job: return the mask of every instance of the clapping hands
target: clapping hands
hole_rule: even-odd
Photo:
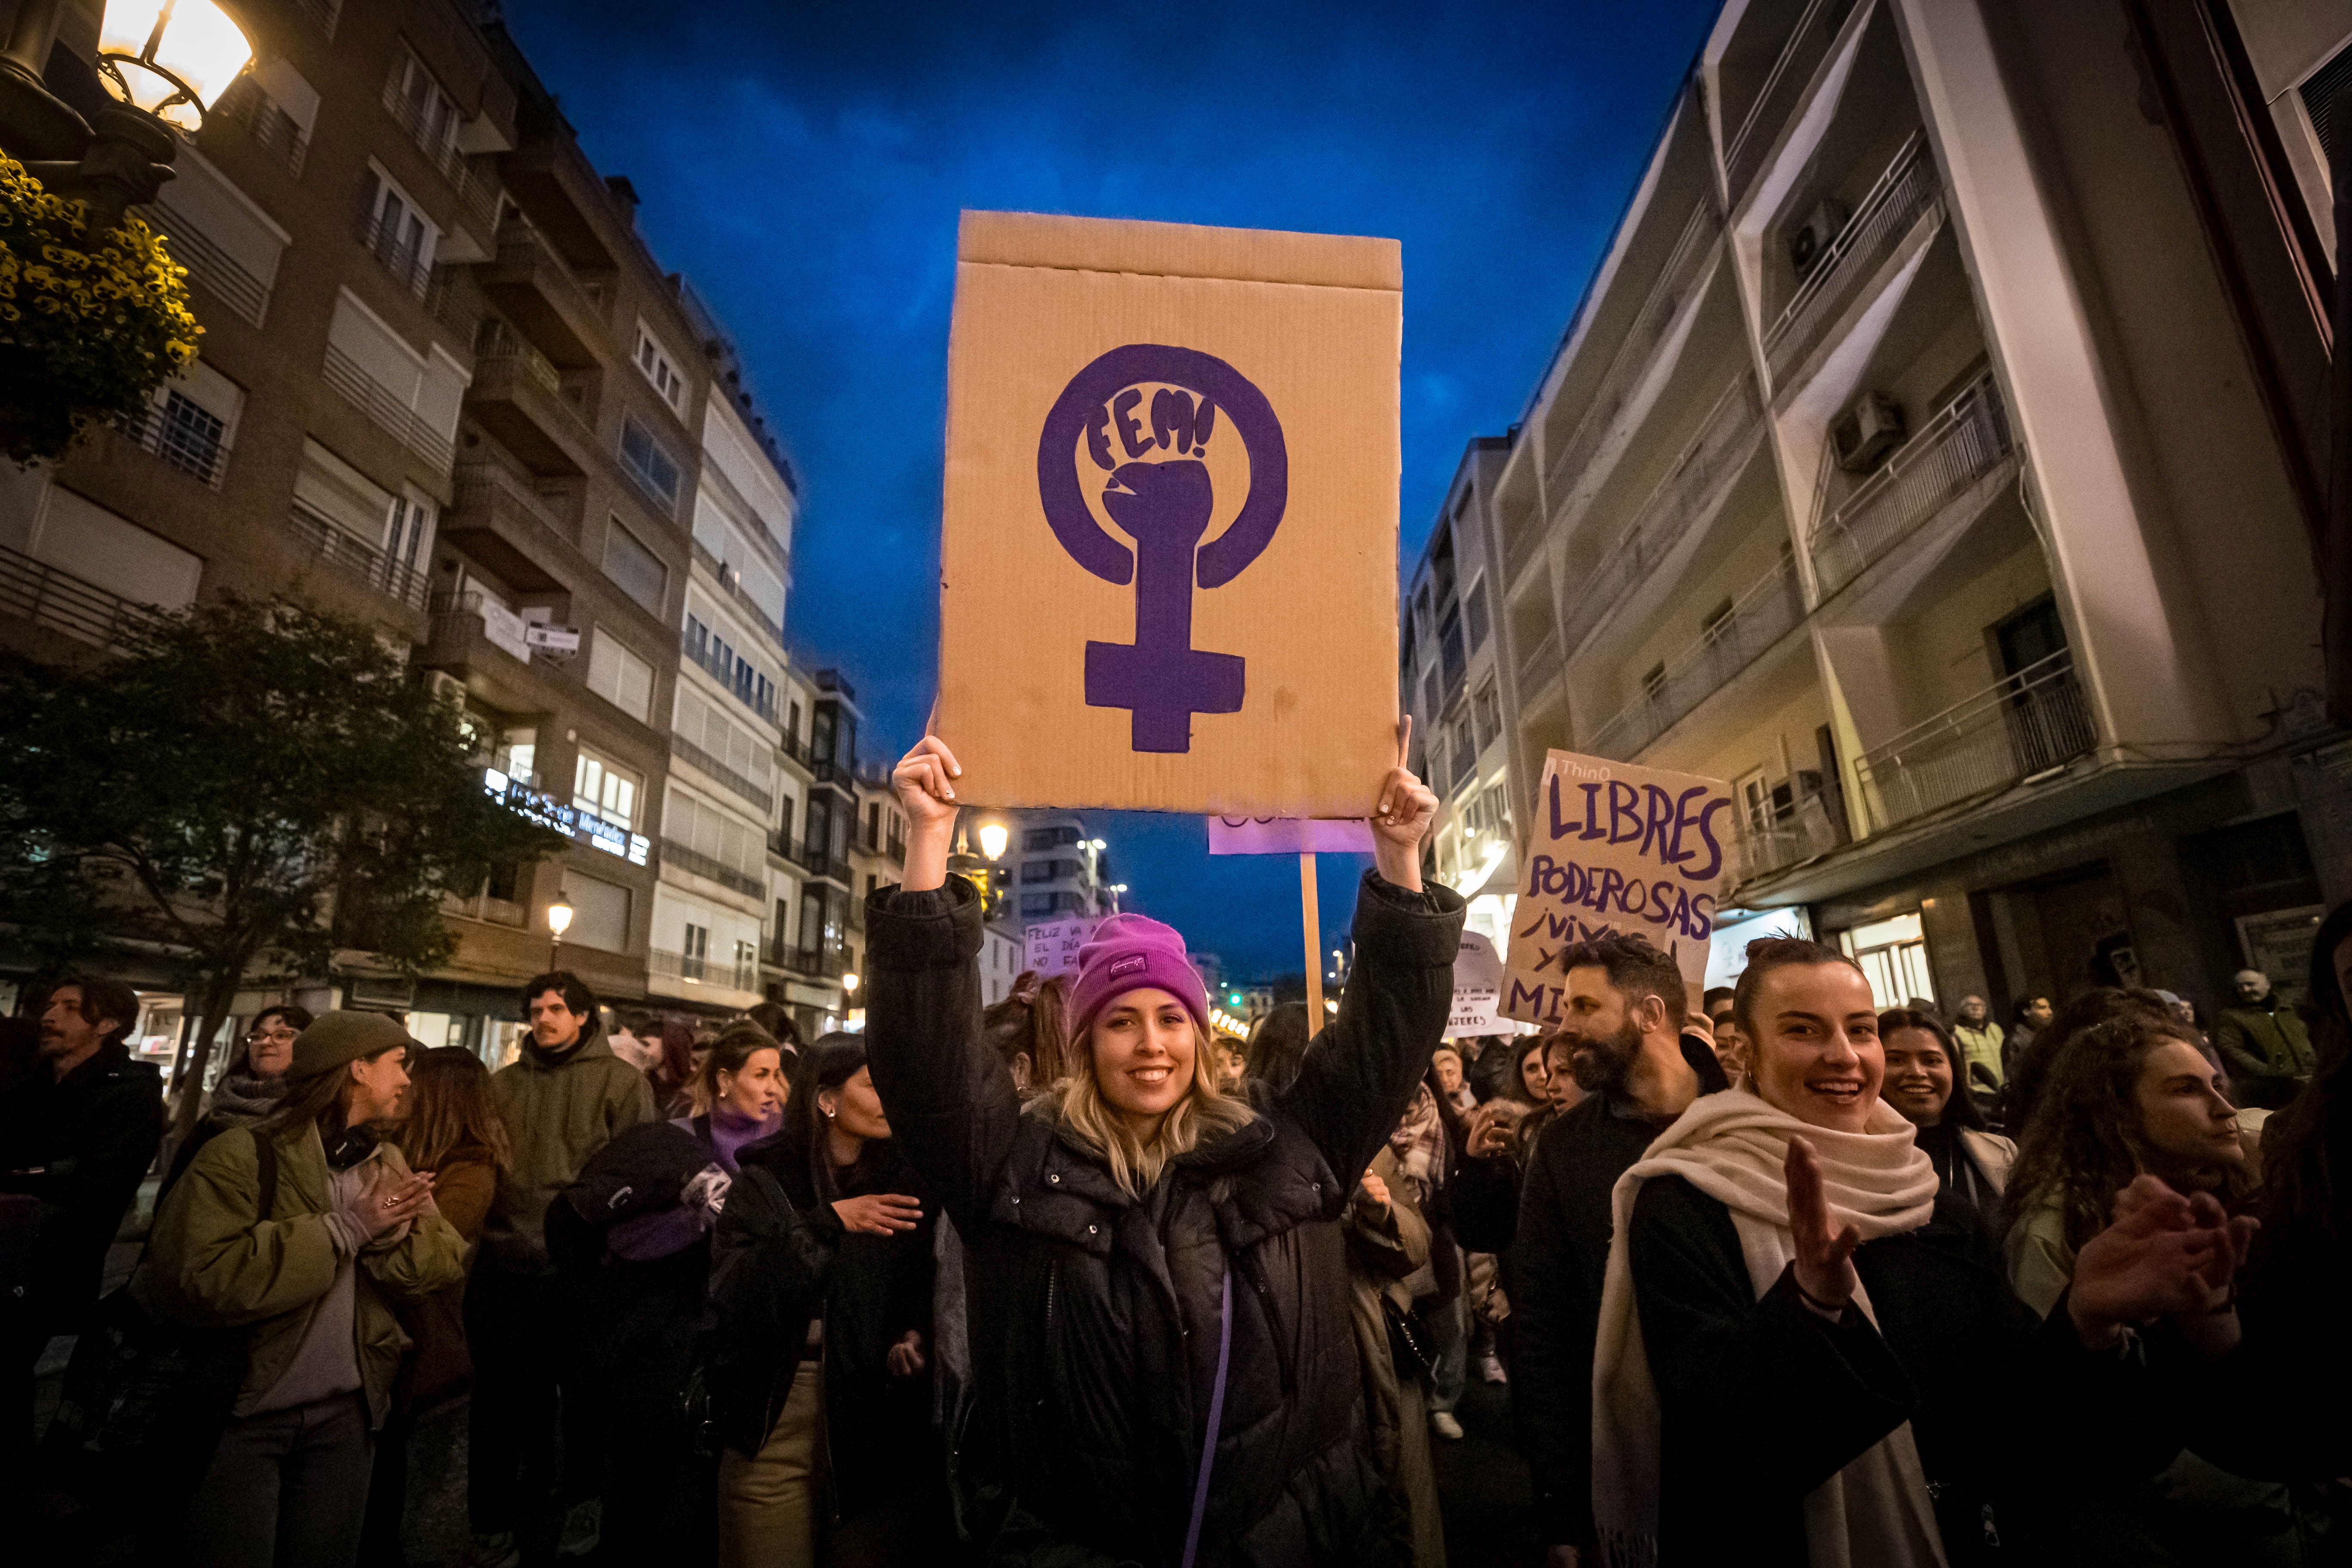
[[[2224,1353],[2238,1341],[2233,1284],[2259,1224],[2250,1216],[2229,1216],[2209,1193],[2185,1197],[2154,1175],[2142,1174],[2118,1194],[2111,1224],[2085,1244],[2077,1255],[2067,1306],[2083,1343],[2095,1349],[2114,1343],[2126,1325],[2169,1317],[2202,1351]]]

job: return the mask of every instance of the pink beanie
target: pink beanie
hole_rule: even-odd
[[[1188,959],[1182,936],[1168,925],[1139,915],[1121,914],[1105,918],[1079,952],[1079,971],[1071,992],[1072,1037],[1081,1039],[1096,1016],[1116,997],[1137,989],[1158,988],[1176,996],[1203,1030],[1207,1028],[1208,1000],[1203,981]]]

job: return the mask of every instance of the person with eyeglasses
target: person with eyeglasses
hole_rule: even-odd
[[[253,1125],[274,1111],[283,1100],[297,1036],[315,1020],[307,1008],[286,1003],[264,1008],[250,1021],[238,1053],[205,1096],[198,1121],[183,1145],[174,1152],[157,1196],[157,1206],[206,1142],[223,1131]]]

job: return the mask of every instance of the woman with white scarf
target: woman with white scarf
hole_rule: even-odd
[[[1621,1180],[1595,1357],[1594,1509],[1604,1556],[1613,1564],[1760,1563],[1826,1568],[1912,1568],[2017,1560],[2034,1526],[2033,1483],[2058,1489],[2077,1475],[2155,1468],[2179,1446],[2167,1363],[2189,1353],[2160,1331],[2142,1342],[2131,1327],[2225,1304],[2245,1239],[2219,1215],[2148,1180],[2123,1194],[2115,1225],[2084,1246],[2069,1299],[2042,1323],[2016,1300],[1977,1227],[1937,1213],[1937,1175],[1907,1121],[1878,1099],[1885,1065],[1868,981],[1837,951],[1791,938],[1752,943],[1736,1002],[1751,1073],[1742,1089],[1700,1098]]]

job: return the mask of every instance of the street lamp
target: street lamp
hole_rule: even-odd
[[[102,18],[94,86],[85,97],[111,94],[81,112],[48,89],[46,78],[63,0],[20,0],[0,54],[0,145],[54,194],[86,203],[88,222],[101,232],[119,226],[125,207],[150,200],[172,174],[181,131],[193,131],[252,59],[252,45],[232,16],[213,0],[110,0]]]
[[[846,997],[853,1001],[860,984],[860,977],[856,973],[845,973],[841,978],[841,984]]]
[[[572,906],[559,900],[547,908],[548,923],[552,934],[550,966],[551,970],[556,967],[562,939],[573,919],[574,911]]]
[[[982,853],[988,860],[994,861],[1001,858],[1008,845],[1009,832],[1005,825],[998,822],[987,822],[979,826],[978,835]]]

